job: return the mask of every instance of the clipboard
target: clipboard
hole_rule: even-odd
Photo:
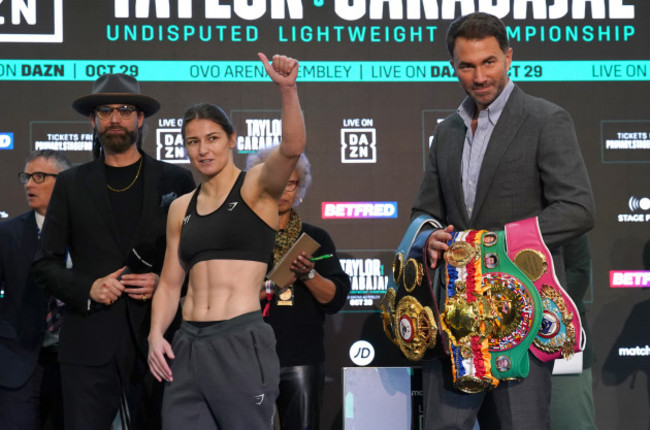
[[[290,284],[293,273],[290,269],[292,261],[296,259],[298,255],[300,255],[303,250],[308,256],[314,253],[321,245],[306,233],[303,232],[296,242],[291,247],[287,252],[273,268],[266,277],[275,283],[278,287],[283,288]]]

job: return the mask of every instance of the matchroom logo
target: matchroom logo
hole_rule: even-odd
[[[5,0],[0,2],[0,43],[63,43],[63,0]]]

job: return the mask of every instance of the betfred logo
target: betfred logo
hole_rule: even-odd
[[[397,218],[397,202],[322,202],[321,208],[322,212],[322,219],[350,219],[387,218]]]
[[[650,271],[619,271],[615,270],[610,272],[610,288],[645,288],[650,287]]]

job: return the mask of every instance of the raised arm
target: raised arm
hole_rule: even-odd
[[[294,169],[300,155],[304,149],[306,141],[306,134],[304,120],[299,100],[296,82],[299,68],[298,60],[282,55],[274,55],[271,64],[263,53],[257,53],[264,66],[268,75],[280,90],[282,105],[282,140],[279,146],[274,149],[265,162],[259,165],[259,171],[258,182],[261,192],[269,195],[276,199],[280,197],[291,174]]]

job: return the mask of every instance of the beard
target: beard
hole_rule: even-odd
[[[123,130],[124,134],[109,134],[107,129],[98,134],[98,139],[104,150],[110,153],[118,154],[126,152],[138,139],[138,131],[129,131],[125,128],[121,127],[117,127]],[[116,127],[111,127],[115,129]]]

